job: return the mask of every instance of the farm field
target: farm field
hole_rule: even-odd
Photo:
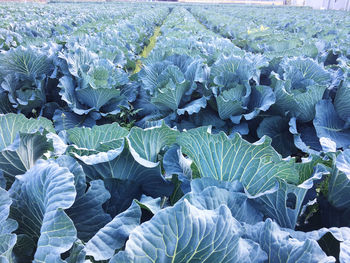
[[[79,263],[95,262],[124,263],[240,262],[303,263],[350,262],[350,14],[342,11],[318,11],[307,8],[179,3],[64,3],[34,4],[0,3],[0,263],[52,262]]]

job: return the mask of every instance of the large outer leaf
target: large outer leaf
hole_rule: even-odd
[[[135,181],[129,180],[122,180],[114,178],[107,178],[103,180],[106,187],[110,194],[110,199],[106,201],[103,205],[104,210],[113,218],[117,215],[126,210],[130,205],[134,199],[139,199],[142,195],[142,188],[140,184]]]
[[[183,115],[187,112],[190,116],[191,115],[195,113],[198,113],[201,109],[206,107],[208,98],[203,96],[203,97],[200,98],[192,101],[189,103],[185,105],[180,109],[177,109],[177,114],[179,115]]]
[[[321,100],[327,86],[312,85],[307,87],[305,92],[301,92],[298,90],[290,90],[289,84],[278,80],[276,86],[274,90],[276,97],[276,101],[275,106],[279,108],[280,113],[282,116],[288,113],[293,117],[295,117],[299,120],[303,122],[307,122],[312,120],[315,115],[315,106],[317,102]]]
[[[85,241],[86,241],[94,234],[103,226],[111,220],[111,216],[103,211],[102,204],[106,202],[110,196],[109,192],[105,188],[104,184],[102,180],[95,180],[90,182],[90,186],[86,192],[80,193],[75,202],[71,208],[67,210],[67,213],[74,222],[76,228],[78,232],[78,237]],[[86,184],[82,185],[77,185],[78,190],[85,190]]]
[[[22,114],[18,114],[8,113],[10,114],[0,115],[0,151],[7,147],[14,142],[16,137],[19,132],[24,133],[32,133],[39,130],[41,127],[51,132],[55,132],[52,125],[52,122],[45,118],[41,117],[37,119],[32,118],[28,119]]]
[[[316,108],[316,115],[313,123],[315,127],[317,134],[319,138],[325,137],[332,140],[336,143],[337,148],[348,148],[350,145],[350,129],[346,127],[345,122],[339,116],[335,110],[334,106],[330,100],[322,100],[317,103]]]
[[[288,231],[291,237],[295,238],[301,241],[305,241],[309,239],[316,240],[319,244],[323,244],[323,248],[326,248],[328,255],[332,255],[336,257],[337,261],[338,259],[340,263],[345,263],[349,261],[350,257],[348,247],[349,249],[350,235],[350,228],[346,227],[337,228],[333,227],[331,228],[323,228],[309,232],[294,231],[289,229],[285,229],[285,231]]]
[[[347,79],[337,91],[334,102],[334,104],[336,111],[339,115],[344,121],[348,121],[350,117],[350,103],[349,105],[350,97],[350,79]]]
[[[15,176],[23,174],[32,167],[33,167],[36,161],[42,157],[44,153],[51,149],[51,144],[47,140],[45,136],[39,132],[29,134],[24,134],[20,133],[16,140],[20,143],[14,147],[8,147],[8,150],[4,150],[0,152],[0,169],[4,171],[8,179],[12,182]],[[9,175],[12,178],[8,178]]]
[[[66,211],[69,216],[73,221],[78,233],[77,232],[78,238],[86,242],[101,228],[111,220],[109,214],[105,213],[102,206],[110,197],[108,190],[104,186],[104,182],[101,180],[97,180],[91,181],[88,189],[87,190],[86,177],[81,165],[71,157],[66,155],[61,155],[56,161],[59,165],[59,166],[68,168],[71,173],[73,173],[77,195],[74,204],[68,209]]]
[[[45,118],[31,119],[27,119],[24,115],[20,114],[17,115],[12,113],[0,116],[0,150],[1,148],[0,157],[0,168],[3,172],[8,184],[11,184],[14,180],[14,176],[23,174],[33,166],[36,161],[42,157],[44,153],[51,149],[51,143],[48,142],[44,134],[47,131],[42,131],[43,127],[49,131],[53,131],[52,122]]]
[[[137,162],[146,167],[151,168],[156,167],[159,163],[157,162],[157,158],[160,151],[164,146],[171,145],[175,142],[177,137],[179,133],[178,131],[170,128],[163,123],[161,127],[154,127],[146,129],[142,129],[137,127],[133,127],[127,137],[128,142],[130,151],[133,156]]]
[[[192,172],[191,167],[192,161],[186,158],[182,155],[180,150],[178,146],[174,145],[164,154],[163,161],[163,167],[165,171],[168,175],[176,174],[180,176],[180,178],[191,180],[192,176]]]
[[[177,203],[174,207],[167,208],[159,212],[149,221],[139,226],[131,233],[124,252],[119,255],[122,260],[126,253],[133,260],[129,261],[136,263],[159,262],[163,263],[172,262],[182,263],[183,262],[246,262],[264,262],[266,256],[254,242],[240,238],[240,224],[231,215],[231,213],[226,206],[221,206],[215,210],[200,210],[193,206],[186,200]],[[118,254],[115,260],[118,262]]]
[[[217,98],[216,96],[216,100],[218,111],[220,118],[224,119],[228,119],[229,117],[239,115],[243,113],[245,108],[243,104],[242,99],[245,95],[245,89],[243,85],[238,85],[228,90],[224,90]]]
[[[87,105],[90,109],[91,110],[93,109],[97,111],[111,100],[114,98],[118,98],[120,95],[120,90],[114,89],[108,89],[104,88],[96,89],[88,87],[87,88],[81,89],[76,90],[77,97],[78,95],[81,102],[82,100],[86,106]]]
[[[350,150],[347,149],[339,155],[336,159],[336,166],[333,170],[330,177],[328,187],[328,199],[332,205],[340,209],[350,209]]]
[[[12,203],[12,201],[7,191],[2,188],[0,188],[0,226],[2,227],[4,223],[7,219],[9,215],[10,209],[10,207]],[[2,230],[1,233],[3,232]]]
[[[71,76],[62,76],[64,77],[60,78],[58,87],[61,89],[60,92],[61,99],[67,103],[70,109],[72,109],[74,113],[81,115],[86,114],[92,110],[81,104],[76,98],[75,90],[76,86],[75,82]]]
[[[56,131],[59,132],[63,130],[66,130],[71,129],[77,127],[91,127],[95,125],[96,125],[96,120],[100,118],[99,114],[95,112],[92,112],[87,115],[80,115],[73,113],[75,112],[64,111],[57,109],[55,112],[53,117],[52,117]]]
[[[13,262],[13,258],[12,251],[16,243],[16,239],[17,239],[15,234],[8,234],[4,235],[0,235],[0,262],[3,263],[9,263]]]
[[[276,221],[281,227],[285,227],[293,229],[295,228],[297,221],[299,215],[306,195],[308,191],[312,186],[306,185],[301,185],[297,186],[287,183],[281,179],[280,183],[279,188],[276,192],[269,194],[264,195],[259,197],[257,201],[260,203],[259,208],[263,213],[266,216]]]
[[[197,178],[191,181],[191,192],[196,194],[200,193],[209,187],[215,186],[220,188],[225,189],[230,192],[239,192],[243,193],[244,189],[241,183],[238,181],[229,182],[225,181],[219,181],[213,178]]]
[[[312,84],[325,85],[329,84],[331,81],[331,75],[322,65],[318,64],[315,60],[309,58],[295,57],[293,58],[286,58],[282,61],[281,65],[284,70],[283,76],[285,80],[291,80],[293,88],[298,88]]]
[[[263,220],[263,216],[258,210],[253,201],[249,199],[244,193],[231,191],[215,186],[207,187],[200,193],[192,192],[185,195],[184,198],[188,200],[191,204],[200,209],[205,210],[213,210],[217,209],[220,205],[225,204],[230,210],[233,217],[240,222],[243,222],[251,224],[255,224]],[[195,180],[204,180],[202,178]]]
[[[1,91],[0,94],[0,113],[4,114],[14,112],[14,109],[12,108],[8,98],[7,94]],[[0,81],[1,83],[1,79]]]
[[[38,49],[34,47],[25,47],[21,46],[16,49],[11,50],[3,53],[0,59],[0,74],[20,74],[26,77],[31,78],[39,77],[42,75],[46,75],[53,71],[52,60],[45,54]]]
[[[133,229],[140,224],[141,214],[141,209],[139,205],[135,202],[133,202],[130,208],[125,211],[117,216],[110,222],[98,231],[95,236],[92,237],[86,245],[86,251],[87,255],[93,256],[95,260],[104,260],[112,258],[116,250],[122,248],[125,242],[128,238]]]
[[[17,240],[17,235],[10,233],[17,228],[17,223],[14,221],[8,218],[12,201],[7,191],[1,188],[0,189],[0,261],[5,263],[12,262],[12,250]]]
[[[91,165],[112,160],[118,156],[123,150],[124,146],[124,138],[128,133],[127,129],[121,128],[117,122],[112,124],[107,124],[99,126],[94,126],[91,128],[86,127],[78,128],[74,128],[67,131],[68,138],[73,145],[69,147],[68,151],[71,155],[85,163]]]
[[[184,193],[186,193],[190,191],[190,185],[189,185],[192,178],[192,170],[191,168],[192,160],[185,158],[182,154],[180,149],[177,145],[173,145],[164,155],[162,164],[166,174],[169,177],[174,174],[178,175],[178,179],[182,182],[181,184],[181,188]]]
[[[219,180],[229,181],[240,180],[250,195],[259,195],[267,191],[273,191],[277,190],[277,183],[276,178],[281,178],[286,179],[291,182],[298,182],[298,173],[293,167],[292,162],[283,161],[280,156],[270,145],[271,139],[267,137],[263,137],[260,141],[252,144],[242,139],[238,133],[230,140],[223,132],[214,135],[210,133],[210,128],[206,127],[202,127],[181,133],[178,139],[178,144],[182,147],[182,151],[190,157],[195,163],[200,173],[201,177],[210,177]]]
[[[167,182],[161,173],[160,167],[159,165],[153,168],[147,168],[137,163],[127,148],[125,148],[123,152],[117,157],[113,160],[108,162],[100,163],[93,165],[83,165],[83,168],[89,180],[103,179],[108,178],[113,178],[121,180],[127,182],[130,187],[133,183],[136,190],[139,186],[146,195],[150,195],[154,197],[161,196],[170,196],[172,189],[172,185]],[[139,189],[135,192],[138,193]]]
[[[327,257],[315,240],[309,239],[302,241],[290,238],[289,233],[280,229],[280,227],[270,219],[265,220],[267,221],[254,225],[246,225],[246,230],[243,238],[248,238],[260,244],[261,248],[268,254],[269,262],[278,263],[290,263],[299,262],[318,263],[323,262],[321,263],[335,262],[334,257]]]
[[[296,118],[294,117],[290,119],[289,124],[289,131],[293,134],[294,138],[294,143],[296,147],[306,153],[313,154],[319,154],[319,153],[322,149],[319,139],[317,136],[315,128],[312,124],[308,123],[297,123]]]
[[[272,116],[270,117],[265,117],[261,122],[258,127],[257,132],[258,137],[261,138],[265,135],[272,138],[272,146],[284,157],[290,156],[298,151],[294,145],[293,135],[289,131],[289,121],[287,118],[283,118],[279,116]]]
[[[9,191],[14,202],[11,208],[11,217],[17,220],[19,225],[18,234],[26,234],[35,242],[37,242],[37,248],[34,262],[52,262],[49,260],[60,262],[60,254],[68,250],[72,245],[76,238],[76,230],[72,221],[63,210],[71,207],[74,202],[76,195],[74,184],[74,177],[67,168],[60,167],[52,161],[38,161],[36,165],[23,175],[17,177],[18,179],[14,183]]]
[[[87,261],[85,260],[86,256],[86,253],[84,244],[79,240],[76,240],[74,244],[70,251],[70,255],[69,256],[66,260],[67,263],[87,263],[92,261]]]
[[[249,113],[245,114],[244,115],[244,116],[246,120],[250,120],[257,116],[260,112],[261,111],[267,111],[270,107],[270,106],[274,104],[276,100],[275,94],[274,94],[272,89],[268,86],[259,85],[254,87],[253,86],[248,105],[248,109]]]

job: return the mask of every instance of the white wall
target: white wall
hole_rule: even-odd
[[[306,6],[310,6],[316,9],[326,9],[345,10],[347,9],[348,11],[350,8],[350,0],[304,0],[305,7]],[[295,1],[299,1],[297,0],[292,0]]]
[[[304,6],[305,4],[305,0],[291,0],[291,5],[298,6]]]
[[[328,0],[306,0],[305,3],[306,6],[311,6],[312,8],[319,9],[327,8]]]
[[[346,10],[348,2],[347,0],[339,0],[335,1],[333,0],[331,1],[330,2],[330,9],[342,10]]]

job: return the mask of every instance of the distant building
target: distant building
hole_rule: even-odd
[[[329,9],[342,10],[346,10],[350,11],[350,0],[292,0],[291,3],[292,5],[301,6],[309,6],[316,9]]]
[[[269,5],[283,5],[285,0],[178,0],[176,1],[183,2],[191,2],[210,3],[223,3],[242,4],[250,4]]]
[[[327,7],[325,6],[326,9],[346,10],[350,11],[350,0],[331,0],[327,1],[325,0],[322,2],[329,2],[324,4],[327,4]]]

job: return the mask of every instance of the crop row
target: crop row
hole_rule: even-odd
[[[248,51],[256,53],[262,53],[271,58],[290,56],[305,56],[316,58],[319,62],[323,62],[327,64],[334,64],[337,58],[343,56],[349,56],[349,31],[350,19],[346,12],[325,12],[307,9],[296,10],[293,8],[274,8],[238,7],[233,10],[232,9],[218,6],[216,10],[220,13],[220,17],[206,7],[193,6],[188,9],[198,17],[201,22],[214,31],[230,39],[238,46]]]

